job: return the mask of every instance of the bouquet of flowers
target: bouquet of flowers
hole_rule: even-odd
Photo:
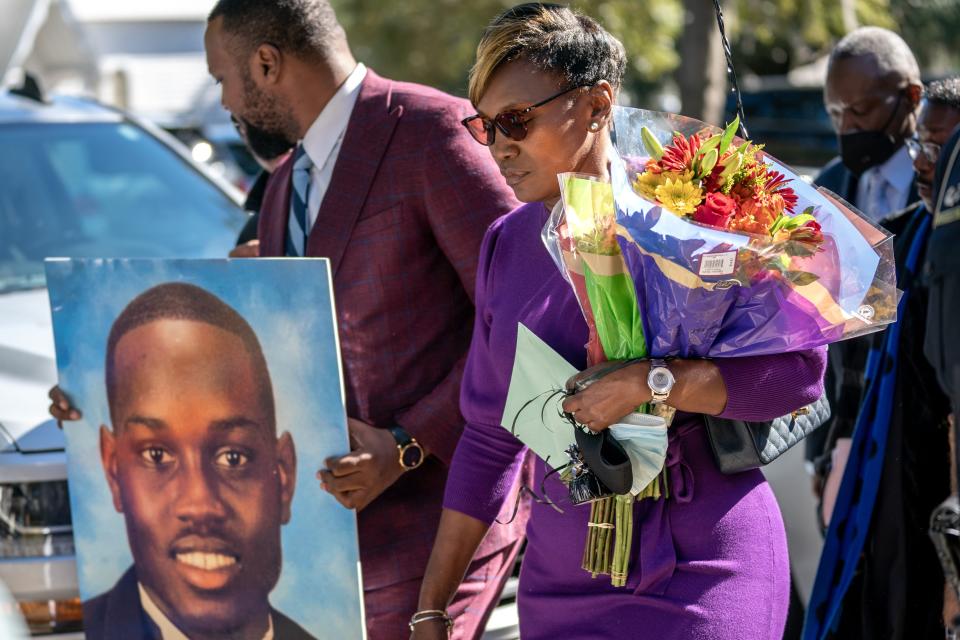
[[[643,357],[723,357],[770,354],[804,350],[877,330],[896,320],[897,300],[891,237],[827,191],[815,189],[752,142],[736,138],[737,120],[722,131],[686,117],[618,107],[613,121],[617,156],[611,159],[610,179],[572,174],[559,175],[563,206],[555,209],[543,231],[545,244],[574,290],[589,327],[588,363]],[[669,495],[663,472],[641,492],[593,502],[583,566],[594,574],[610,574],[614,585],[625,585],[633,500]],[[673,413],[661,404],[637,409],[660,414],[668,425]],[[608,551],[613,536],[614,558]]]

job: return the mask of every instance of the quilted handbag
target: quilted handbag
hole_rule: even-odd
[[[828,420],[831,414],[830,406],[825,396],[821,396],[817,401],[790,414],[765,422],[749,422],[726,419],[705,415],[706,428],[711,447],[717,464],[722,473],[731,474],[761,467],[771,462],[795,445]]]

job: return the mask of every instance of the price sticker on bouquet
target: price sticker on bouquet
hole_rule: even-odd
[[[735,274],[738,253],[735,249],[731,251],[702,254],[698,273],[700,277],[722,276],[727,276]]]

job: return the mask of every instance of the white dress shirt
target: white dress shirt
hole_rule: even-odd
[[[313,226],[332,176],[345,132],[362,84],[367,72],[366,66],[359,62],[356,67],[334,94],[308,130],[302,141],[303,148],[313,164],[307,206],[309,229]]]
[[[899,211],[909,204],[908,200],[915,173],[906,145],[904,145],[885,162],[864,172],[857,185],[857,207],[869,218],[875,222],[881,222],[891,214]]]
[[[138,582],[138,588],[141,605],[148,616],[158,628],[160,632],[162,640],[191,640],[181,631],[168,619],[154,602],[144,588],[142,584]],[[262,640],[274,640],[274,632],[272,620],[272,616],[268,616],[268,628]]]

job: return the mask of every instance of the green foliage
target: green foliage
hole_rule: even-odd
[[[723,0],[731,42],[741,75],[748,70],[756,74],[782,73],[825,55],[851,24],[872,24],[897,29],[917,53],[924,68],[947,69],[957,64],[960,51],[951,45],[960,29],[960,0]],[[466,94],[467,75],[484,28],[497,14],[518,2],[511,0],[406,0],[397,3],[380,0],[332,0],[358,58],[388,77],[432,85],[458,95]],[[629,59],[625,91],[642,102],[652,93],[662,91],[679,64],[678,44],[690,3],[711,0],[573,0],[572,5],[595,18],[624,43]],[[854,12],[843,13],[847,2]]]
[[[347,32],[355,55],[383,75],[396,79],[424,83],[458,95],[466,95],[467,74],[474,61],[476,46],[486,25],[503,10],[519,3],[512,0],[406,0],[402,2],[384,2],[380,0],[332,0],[340,20]],[[639,2],[635,0],[582,0],[572,5],[598,20],[613,34],[623,42],[629,56],[628,89],[633,93],[656,84],[677,66],[678,60],[674,44],[682,28],[683,13],[679,0],[658,0],[654,2]]]
[[[951,45],[960,29],[960,0],[727,0],[737,18],[733,31],[733,45],[737,59],[757,74],[782,73],[827,54],[834,43],[855,25],[874,25],[891,29],[899,33],[913,49],[924,70],[940,71],[955,67],[960,63],[960,51]],[[844,15],[844,5],[849,3],[853,10],[851,15]]]
[[[732,36],[734,40],[732,44],[737,58],[758,75],[784,73],[794,67],[806,64],[828,53],[833,44],[853,26],[866,24],[895,28],[889,9],[889,0],[728,0],[727,4],[732,4],[736,18]],[[844,5],[849,3],[853,11],[845,16]]]
[[[960,0],[890,0],[890,15],[899,28],[901,34],[917,55],[922,69],[935,73],[942,73],[952,70],[954,74],[960,66],[960,49],[953,45],[960,30]]]

